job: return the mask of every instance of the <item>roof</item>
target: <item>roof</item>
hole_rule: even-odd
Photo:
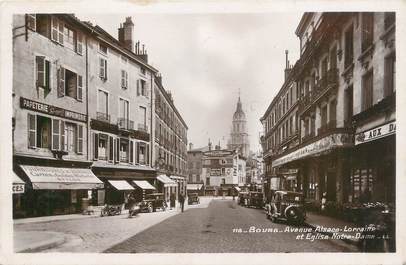
[[[313,16],[314,12],[305,12],[302,16],[302,17],[295,31],[295,33],[299,38],[303,34],[303,30],[304,30],[307,24]]]
[[[234,121],[236,119],[245,119],[245,114],[243,110],[242,109],[242,104],[239,96],[238,98],[237,107],[235,112],[233,116]]]
[[[195,148],[191,150],[188,150],[188,152],[204,152],[209,151],[209,147],[207,146],[203,146],[205,147]]]

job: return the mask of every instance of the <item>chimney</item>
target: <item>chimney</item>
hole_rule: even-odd
[[[155,76],[156,81],[161,85],[162,85],[162,75],[159,73],[158,72]]]
[[[193,148],[193,143],[189,143],[189,150],[192,150]]]
[[[120,24],[120,28],[118,30],[119,41],[123,47],[124,47],[133,52],[134,52],[133,39],[134,24],[133,23],[131,17],[126,17],[126,19],[124,23],[122,24]]]
[[[209,141],[208,146],[210,152],[212,148],[212,144],[209,138]]]
[[[286,59],[285,60],[285,71],[284,69],[285,75],[285,81],[286,81],[292,68],[290,65],[288,58],[288,50],[285,50]]]

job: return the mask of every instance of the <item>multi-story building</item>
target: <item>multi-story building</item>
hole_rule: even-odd
[[[97,177],[110,184],[106,189],[98,190],[96,195],[98,204],[103,204],[105,200],[110,203],[119,203],[124,199],[122,189],[117,183],[124,183],[143,180],[153,184],[156,176],[151,161],[152,98],[154,77],[157,70],[147,64],[147,54],[141,48],[138,41],[134,46],[133,33],[134,24],[129,16],[119,29],[119,41],[98,26],[89,25],[94,29],[94,37],[87,40],[88,51],[87,55],[89,59],[88,67],[89,113],[91,139],[89,152],[93,161],[92,168]]]
[[[189,142],[189,149],[187,152],[187,157],[188,179],[188,183],[201,183],[203,182],[202,171],[202,164],[203,152],[208,151],[210,147],[206,146],[201,148],[193,148],[193,144]]]
[[[214,187],[215,191],[215,194],[225,193],[231,195],[235,192],[234,189],[238,190],[246,184],[246,158],[242,156],[235,150],[222,149],[219,145],[215,146],[215,150],[211,150],[211,144],[209,144],[209,151],[203,152],[202,164],[203,166],[202,173],[205,190],[209,187]]]
[[[157,70],[149,65],[145,49],[138,41],[134,46],[132,21],[129,17],[119,28],[118,40],[99,27],[79,20],[72,14],[29,14],[13,16],[13,148],[14,170],[17,175],[13,207],[15,216],[26,216],[71,213],[81,210],[82,199],[97,205],[126,202],[126,192],[134,189],[147,190],[160,190],[160,183],[165,182],[177,192],[185,192],[187,126],[176,109],[170,96],[156,81]],[[155,107],[155,92],[161,100],[165,97],[163,115],[158,115],[166,127],[166,141],[162,147],[166,153],[163,164],[172,165],[175,180],[157,175],[156,170],[158,157],[154,154],[155,140],[155,118],[160,109]],[[25,193],[18,176],[27,183]]]
[[[301,55],[291,74],[299,88],[300,98],[298,107],[300,144],[294,148],[271,159],[271,167],[277,169],[297,170],[296,190],[303,191],[308,199],[317,201],[325,196],[327,200],[340,203],[374,201],[394,202],[395,186],[395,60],[395,13],[364,13],[305,13],[297,28],[296,33],[300,39]]]
[[[101,188],[104,184],[90,171],[91,159],[87,146],[89,142],[88,109],[88,96],[87,59],[88,49],[86,44],[88,39],[92,37],[91,28],[70,15],[56,14],[13,15],[13,163],[14,171],[27,183],[25,193],[15,198],[14,211],[14,217],[70,213],[80,211],[81,198],[88,198],[88,190]]]
[[[241,101],[239,96],[236,110],[233,116],[232,124],[232,128],[229,139],[227,148],[230,150],[238,150],[239,153],[246,158],[249,156],[250,148],[248,134],[248,129],[246,125],[247,121],[246,116],[243,110]]]
[[[156,167],[162,183],[165,189],[165,195],[168,200],[173,193],[177,201],[179,193],[186,194],[187,166],[187,132],[188,128],[185,122],[175,106],[171,93],[163,88],[161,75],[157,75],[154,84],[154,127],[154,156],[153,160]],[[176,182],[176,186],[164,180],[166,176]]]
[[[289,168],[273,167],[272,162],[274,158],[289,152],[299,144],[299,130],[298,107],[299,91],[293,75],[295,68],[290,65],[288,58],[288,51],[286,51],[285,81],[277,94],[272,101],[265,113],[260,120],[263,125],[264,130],[264,134],[261,138],[261,144],[263,149],[264,169],[264,180],[266,184],[264,189],[267,197],[272,193],[268,192],[279,189],[286,189],[295,187],[297,178],[296,174],[297,170]]]

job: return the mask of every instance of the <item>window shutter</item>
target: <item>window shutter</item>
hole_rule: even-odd
[[[31,148],[36,148],[36,134],[37,124],[36,115],[28,114],[28,122],[27,120],[28,126],[28,147]]]
[[[78,79],[76,80],[78,80],[77,89],[77,99],[78,101],[82,101],[83,93],[82,95],[83,91],[83,79],[81,75],[78,75]]]
[[[58,21],[59,23],[58,27],[59,25],[58,40],[61,45],[62,44],[64,43],[64,23],[62,21]]]
[[[125,84],[126,88],[129,88],[128,82],[129,84],[128,77],[128,73],[129,72],[125,71]]]
[[[83,126],[78,124],[77,127],[77,149],[76,149],[78,154],[83,154]]]
[[[61,136],[60,129],[60,120],[54,119],[52,119],[52,140],[51,149],[54,150],[60,150],[60,134]]]
[[[107,79],[107,61],[108,60],[104,59],[104,70],[105,76],[104,77],[106,81]]]
[[[77,39],[76,48],[76,52],[81,55],[83,54],[83,43],[82,34],[79,32],[77,32]]]
[[[129,161],[132,165],[133,163],[133,142],[131,139],[129,142]]]
[[[36,82],[37,87],[44,87],[45,85],[45,57],[41,56],[36,56],[37,79]]]
[[[49,91],[50,89],[50,62],[47,60],[45,60],[45,89]]]
[[[113,162],[114,158],[114,142],[113,137],[110,136],[109,139],[109,156],[108,161],[109,161]]]
[[[93,142],[94,151],[93,149],[94,160],[98,160],[98,149],[99,141],[99,137],[98,133],[94,133],[93,136],[94,144]]]
[[[60,126],[61,124],[60,128],[61,132],[60,136],[61,135],[60,139],[61,143],[61,149],[65,151],[69,150],[68,149],[66,138],[67,137],[65,133],[65,122],[61,121]]]
[[[58,22],[57,18],[53,17],[52,16],[51,25],[51,40],[58,42]]]
[[[26,24],[27,28],[32,30],[35,31],[36,31],[36,14],[26,14],[25,16],[26,20]]]
[[[58,97],[63,97],[65,94],[65,69],[62,67],[61,66],[58,70]]]
[[[135,145],[135,159],[137,164],[139,164],[139,142],[136,142]]]
[[[146,147],[146,153],[145,157],[146,165],[149,165],[149,144],[147,144]]]
[[[140,81],[138,78],[137,83],[137,96],[141,95],[140,94]]]
[[[124,88],[125,88],[125,71],[123,70],[121,70],[121,87]]]
[[[115,163],[118,163],[119,161],[119,157],[120,155],[119,150],[120,146],[119,142],[119,138],[118,138],[114,140],[115,144]]]

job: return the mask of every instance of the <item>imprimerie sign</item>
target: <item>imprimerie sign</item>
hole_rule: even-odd
[[[38,102],[28,99],[21,97],[20,100],[20,107],[26,109],[32,110],[50,115],[52,115],[64,118],[82,122],[86,122],[87,120],[87,115],[68,110],[58,107]]]

